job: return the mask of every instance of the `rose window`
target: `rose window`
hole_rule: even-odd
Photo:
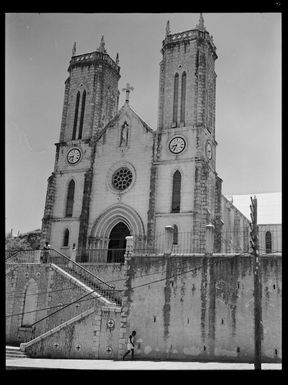
[[[128,168],[124,167],[121,168],[115,171],[112,177],[112,184],[114,188],[120,191],[122,191],[129,187],[131,184],[133,177],[132,173]]]

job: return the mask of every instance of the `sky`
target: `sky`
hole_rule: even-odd
[[[104,35],[106,52],[115,60],[118,52],[120,69],[119,91],[128,83],[135,88],[130,94],[130,105],[153,129],[157,128],[160,51],[165,34],[166,23],[169,19],[171,34],[195,28],[199,18],[198,13],[85,13],[6,13],[5,65],[5,175],[6,232],[13,229],[13,233],[30,231],[41,228],[41,221],[43,217],[48,177],[53,173],[56,148],[54,144],[59,141],[60,129],[64,97],[64,83],[68,76],[68,68],[74,42],[77,46],[77,54],[92,52],[99,47],[101,36]],[[217,76],[216,87],[216,139],[218,143],[216,157],[216,171],[223,180],[222,193],[227,195],[281,192],[281,116],[282,112],[281,85],[281,13],[203,13],[206,30],[213,36],[218,56],[215,66]],[[125,101],[125,92],[120,93],[119,109]]]
[[[257,224],[282,224],[282,192],[275,192],[271,193],[263,193],[252,195],[254,194],[228,195],[226,196],[240,212],[246,216],[250,221],[250,207],[251,201],[250,197],[254,198],[254,195],[257,199]]]

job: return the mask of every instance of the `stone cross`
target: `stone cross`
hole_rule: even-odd
[[[129,95],[130,91],[133,91],[134,89],[128,82],[126,85],[126,88],[123,88],[122,91],[126,91],[126,97],[125,101],[128,105],[129,101]]]

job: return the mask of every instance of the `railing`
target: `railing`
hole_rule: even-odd
[[[205,247],[202,243],[202,246],[199,238],[195,238],[191,232],[179,232],[177,236],[173,239],[172,250],[172,254],[195,254],[204,253],[205,251]]]
[[[10,260],[11,260],[12,257],[16,257],[21,250],[6,250],[5,253],[5,261]]]
[[[223,252],[250,253],[251,249],[249,243],[249,227],[239,227],[239,229],[226,229],[221,232],[222,250]],[[273,227],[277,225],[258,225],[258,233],[259,251],[260,255],[270,254],[281,255],[282,253],[282,229],[273,229]],[[271,238],[270,251],[267,245],[265,237],[267,232],[271,232]],[[266,230],[265,226],[267,226]]]
[[[45,320],[56,314],[73,305],[74,304],[79,302],[79,298],[65,305],[51,313],[38,320],[29,326],[31,326],[31,331],[30,340],[33,340],[36,336],[36,325],[38,325]],[[83,300],[85,301],[85,299],[83,299],[87,297],[91,294],[89,293],[82,297],[81,297],[80,301]]]
[[[126,250],[127,249],[101,249],[97,248],[93,249],[91,248],[86,251],[87,257],[87,262],[92,263],[124,263],[125,259],[124,255]]]
[[[5,262],[10,263],[39,263],[40,261],[41,250],[23,250],[19,249],[17,250],[6,250],[5,253]]]
[[[180,255],[187,254],[196,254],[205,252],[204,246],[200,244],[200,239],[196,239],[191,232],[180,232],[173,236],[172,254],[176,254]],[[147,242],[136,239],[134,245],[134,255],[163,255],[166,249],[167,241],[165,233],[161,233],[155,236],[155,240],[149,244]]]
[[[100,278],[95,275],[84,267],[75,261],[74,261],[62,253],[55,249],[52,248],[47,251],[48,256],[47,263],[53,263],[61,267],[68,272],[75,275],[84,283],[87,283],[88,286],[95,290],[99,292],[104,296],[119,305],[121,305],[121,298],[118,294],[117,290],[115,290],[115,287],[107,283]]]

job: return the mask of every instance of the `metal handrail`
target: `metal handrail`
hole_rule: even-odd
[[[81,265],[77,263],[78,262],[72,260],[64,254],[57,250],[53,248],[51,248],[48,250],[46,251],[52,250],[54,251],[66,259],[67,261],[68,262],[73,264],[82,270],[86,272],[85,273],[91,276],[95,279],[99,281],[108,287],[109,287],[109,289],[115,290],[115,286],[111,285],[110,285],[104,281],[100,278],[98,277],[88,270]]]
[[[52,250],[58,254],[65,259],[68,263],[73,265],[79,268],[87,274],[107,286],[114,294],[115,290],[115,286],[111,285],[110,285],[92,273],[88,270],[59,251],[53,248],[51,248],[47,250],[44,250],[48,252]],[[65,305],[59,309],[58,309],[52,313],[47,315],[39,320],[38,320],[31,325],[32,329],[31,336],[31,340],[35,338],[35,325],[39,323],[57,313],[78,302],[82,300],[86,297],[96,292],[96,289],[91,292],[90,292],[79,298]],[[98,290],[102,290],[100,287]]]
[[[17,249],[13,250],[7,250],[6,249],[5,254],[7,253],[11,253],[6,259],[5,257],[5,262],[9,259],[16,256],[19,252],[24,251],[24,249]],[[13,252],[14,252],[16,253],[12,254]]]
[[[86,294],[79,299],[79,298],[70,303],[69,303],[65,305],[59,309],[58,309],[52,313],[47,315],[39,320],[38,320],[32,324],[31,325],[32,331],[31,336],[31,340],[35,338],[35,325],[39,323],[53,315],[59,312],[76,303],[80,300],[84,300],[82,299],[90,295],[91,295],[92,292]],[[94,290],[93,292],[95,292]]]

